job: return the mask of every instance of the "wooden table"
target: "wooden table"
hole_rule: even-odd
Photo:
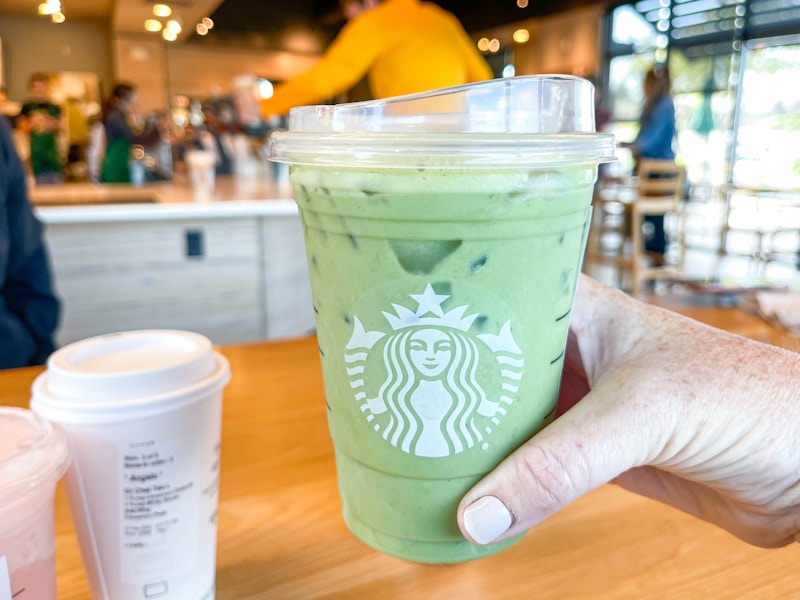
[[[233,378],[225,392],[223,426],[217,584],[218,600],[339,598],[354,599],[491,599],[524,598],[569,600],[579,598],[626,599],[658,598],[765,599],[800,598],[800,545],[774,550],[756,549],[713,527],[669,507],[606,484],[531,530],[521,542],[503,553],[477,561],[449,566],[420,565],[386,556],[366,547],[348,532],[341,517],[331,443],[327,431],[325,405],[315,337],[298,340],[221,348],[231,362]],[[56,507],[59,600],[87,600],[88,589],[63,490],[59,486]],[[800,349],[800,340],[736,309],[685,308],[695,318],[754,337]],[[40,367],[0,372],[0,404],[27,405],[29,388]],[[675,302],[663,297],[659,303]]]
[[[800,353],[800,335],[783,328],[772,326],[759,316],[741,310],[735,306],[735,297],[687,292],[675,292],[663,294],[647,294],[638,296],[643,301],[678,312],[686,316],[724,330],[765,343],[783,347]]]

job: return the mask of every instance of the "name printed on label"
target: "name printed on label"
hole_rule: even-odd
[[[122,520],[124,528],[124,547],[135,549],[143,549],[151,545],[153,537],[171,533],[179,524],[183,505],[190,500],[186,495],[192,492],[195,483],[186,479],[189,473],[180,467],[178,457],[186,454],[179,440],[155,442],[148,448],[131,448],[123,454],[123,509]]]
[[[198,450],[193,436],[162,440],[148,440],[131,442],[121,451],[121,490],[121,540],[120,565],[122,580],[129,583],[139,582],[144,574],[155,577],[167,572],[180,573],[192,569],[199,555],[196,550],[199,537],[208,535],[207,530],[201,531],[199,527],[201,506],[216,505],[216,495],[203,495],[207,481],[197,481],[198,476],[216,479],[218,475],[218,464],[215,453],[210,452],[203,458],[196,456]],[[199,467],[194,463],[206,463]]]

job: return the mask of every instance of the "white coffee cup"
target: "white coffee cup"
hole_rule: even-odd
[[[147,330],[104,335],[73,343],[55,352],[48,361],[47,370],[33,382],[32,410],[62,426],[73,450],[73,462],[65,477],[66,489],[93,598],[97,600],[123,600],[153,597],[187,600],[210,600],[215,594],[216,538],[222,389],[231,377],[226,358],[214,352],[209,340],[200,334],[167,330]]]
[[[210,200],[215,188],[215,156],[212,152],[204,150],[190,150],[185,153],[185,160],[194,196],[196,200]]]

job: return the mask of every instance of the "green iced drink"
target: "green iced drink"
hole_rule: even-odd
[[[584,246],[598,161],[573,156],[515,164],[505,158],[487,166],[455,153],[413,157],[405,153],[383,161],[359,160],[357,148],[352,158],[315,164],[298,154],[290,161],[290,176],[303,221],[327,400],[330,430],[334,443],[344,516],[349,528],[364,542],[391,555],[422,562],[451,563],[491,554],[514,542],[479,548],[463,539],[456,522],[456,508],[464,492],[553,417],[571,308]],[[392,133],[392,147],[420,146],[420,137],[403,131]],[[424,134],[440,148],[453,135]],[[273,142],[291,147],[292,130]]]

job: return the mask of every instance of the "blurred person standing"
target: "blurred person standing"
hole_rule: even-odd
[[[137,98],[137,92],[134,85],[126,83],[118,83],[113,89],[111,94],[103,106],[102,115],[105,132],[105,154],[102,166],[100,181],[108,183],[131,183],[130,164],[131,145],[140,144],[144,145],[156,142],[160,137],[160,132],[157,126],[149,122],[141,132],[136,131],[134,125],[134,114]]]
[[[10,128],[5,119],[0,118],[0,369],[42,364],[54,349],[53,335],[58,323],[60,306],[52,288],[50,269],[40,222],[34,216],[27,194],[25,170],[13,144]]]
[[[231,129],[228,124],[222,121],[214,108],[210,106],[203,106],[204,123],[203,129],[198,132],[195,145],[198,149],[206,150],[215,156],[215,175],[230,175],[234,173],[234,163],[235,151]]]
[[[620,144],[631,149],[635,160],[642,158],[675,160],[675,147],[676,129],[675,108],[671,93],[671,84],[669,72],[665,65],[659,65],[647,71],[643,84],[645,102],[639,121],[640,129],[634,141],[629,144]],[[663,264],[667,243],[663,215],[645,217],[645,221],[653,227],[652,235],[645,235],[645,247],[656,264]]]
[[[264,118],[286,114],[292,107],[318,103],[349,89],[366,74],[373,97],[383,98],[490,79],[492,70],[455,16],[432,3],[412,0],[342,0],[340,5],[348,22],[317,64],[308,71],[275,87],[273,96],[260,102]]]
[[[56,184],[64,182],[63,167],[59,149],[58,137],[64,130],[61,108],[50,101],[50,77],[44,73],[35,73],[28,79],[32,98],[23,103],[17,122],[17,127],[28,135],[30,146],[30,167],[37,184]]]
[[[635,158],[670,159],[675,159],[675,152],[674,148],[676,129],[675,108],[671,93],[671,86],[670,75],[667,67],[663,65],[654,67],[647,71],[643,83],[645,101],[639,121],[640,129],[635,139],[630,145]]]

